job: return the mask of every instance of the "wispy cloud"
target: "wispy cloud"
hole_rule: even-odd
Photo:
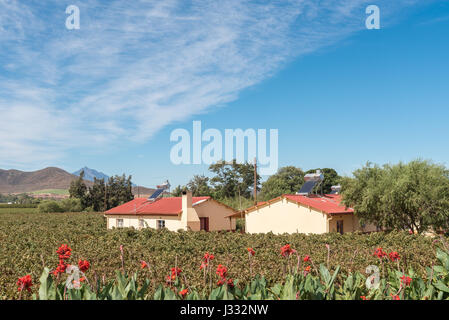
[[[271,76],[292,59],[334,43],[364,28],[365,8],[370,2],[357,0],[331,1],[294,0],[278,1],[155,0],[151,1],[73,1],[81,10],[81,30],[69,30],[65,29],[65,3],[58,1],[20,1],[0,0],[0,165],[26,165],[33,162],[45,163],[63,157],[67,151],[118,145],[124,141],[138,143],[148,140],[160,129],[175,122],[185,120],[236,99],[241,91]],[[387,24],[392,14],[416,1],[376,1],[382,8],[383,25]]]

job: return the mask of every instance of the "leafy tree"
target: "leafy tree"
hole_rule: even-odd
[[[331,168],[318,168],[316,169],[312,169],[307,171],[306,174],[310,173],[314,173],[318,170],[319,170],[323,173],[324,177],[324,179],[321,185],[316,187],[316,192],[320,193],[322,189],[323,194],[328,194],[332,191],[331,187],[340,183],[341,178],[335,170]]]
[[[365,221],[374,223],[378,226],[390,229],[409,229],[421,233],[430,229],[436,231],[442,228],[447,230],[449,222],[449,172],[444,166],[434,164],[428,161],[416,160],[405,164],[401,162],[395,165],[385,165],[381,167],[367,163],[364,167],[353,172],[354,178],[342,178],[342,195],[344,204],[354,208],[355,214],[361,217],[361,223]]]
[[[179,197],[182,196],[182,192],[185,191],[187,191],[187,187],[185,186],[178,185],[177,187],[172,190],[171,195],[175,197]]]
[[[102,179],[98,179],[94,177],[94,182],[93,186],[89,188],[89,195],[88,206],[92,208],[95,211],[105,211],[107,210],[105,206],[105,194],[106,196],[105,187],[105,182],[103,178]],[[106,200],[106,204],[107,206],[107,202]]]
[[[254,182],[254,165],[246,162],[242,164],[237,163],[235,159],[231,163],[221,162],[210,165],[209,170],[216,174],[210,181],[214,189],[214,197],[218,199],[238,197],[239,195],[246,198],[251,198]],[[257,179],[256,185],[257,191],[259,190],[260,176],[257,174],[256,181]]]
[[[117,206],[132,200],[135,198],[132,192],[132,188],[131,175],[127,179],[124,173],[122,176],[114,176],[109,178],[106,188],[107,207],[106,210]]]
[[[191,191],[193,196],[211,196],[213,193],[213,191],[209,184],[209,178],[203,175],[194,175],[192,179],[188,182],[187,187],[186,185],[187,189]]]
[[[86,207],[88,203],[88,195],[87,193],[88,189],[85,183],[84,182],[84,171],[81,171],[79,176],[78,179],[71,181],[70,187],[69,190],[70,198],[75,198],[80,200],[83,207]]]
[[[278,169],[277,173],[269,177],[262,185],[261,194],[261,199],[266,200],[272,199],[284,194],[296,193],[300,188],[304,182],[304,172],[299,168],[292,166],[286,166]]]

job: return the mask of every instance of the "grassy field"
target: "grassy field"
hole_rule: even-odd
[[[377,233],[369,235],[354,234],[296,235],[279,235],[267,234],[253,235],[225,232],[184,232],[176,233],[163,230],[149,230],[137,231],[132,229],[106,230],[105,218],[99,213],[68,213],[50,214],[38,213],[33,210],[21,209],[8,210],[4,209],[0,211],[0,299],[18,298],[16,279],[30,273],[36,284],[45,265],[53,269],[59,264],[56,249],[63,243],[68,244],[73,250],[70,262],[76,264],[79,259],[87,259],[92,264],[87,276],[91,278],[114,277],[114,270],[121,268],[120,252],[119,247],[123,244],[125,269],[129,272],[140,270],[140,260],[146,260],[154,272],[148,275],[157,283],[163,282],[171,267],[179,266],[192,286],[200,287],[203,285],[203,274],[199,269],[204,252],[215,253],[214,265],[223,264],[228,267],[230,276],[245,284],[250,278],[247,247],[253,247],[256,253],[253,259],[252,274],[264,274],[270,282],[279,281],[285,276],[286,261],[280,254],[280,247],[288,243],[303,257],[309,254],[315,265],[326,263],[327,257],[326,243],[330,245],[330,261],[331,269],[340,264],[344,273],[357,270],[364,273],[367,265],[378,263],[372,253],[379,245],[386,251],[398,251],[401,256],[401,265],[407,270],[410,266],[421,275],[425,276],[425,267],[436,261],[435,248],[430,238],[404,233]]]
[[[64,195],[69,195],[69,191],[65,189],[43,189],[45,190],[40,190],[31,192],[31,194],[47,194]]]

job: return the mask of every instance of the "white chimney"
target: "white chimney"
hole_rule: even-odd
[[[189,191],[183,191],[182,194],[182,211],[186,213],[188,208],[192,208],[192,193]]]

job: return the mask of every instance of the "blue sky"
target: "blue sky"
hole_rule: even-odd
[[[367,161],[378,163],[406,161],[419,157],[449,165],[449,131],[447,124],[449,117],[449,1],[323,1],[318,4],[314,1],[135,1],[131,3],[122,1],[25,1],[0,1],[0,168],[31,170],[55,165],[72,172],[86,165],[109,174],[132,173],[135,183],[151,187],[168,178],[173,185],[186,183],[193,174],[208,174],[207,165],[173,165],[170,161],[170,132],[179,127],[192,132],[192,120],[201,120],[203,128],[229,129],[279,129],[279,166],[294,165],[302,168],[331,167],[347,175]],[[381,12],[381,30],[365,29],[365,7],[370,4],[379,5]],[[80,6],[81,30],[67,30],[65,8],[72,4]]]

